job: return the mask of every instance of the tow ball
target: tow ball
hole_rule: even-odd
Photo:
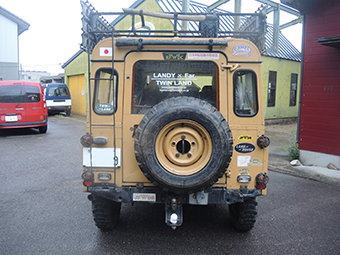
[[[180,198],[175,196],[168,196],[168,197],[165,204],[165,213],[166,211],[165,220],[166,224],[170,226],[175,230],[177,227],[181,225],[183,221],[182,204]]]

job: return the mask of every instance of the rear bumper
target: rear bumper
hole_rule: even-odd
[[[154,203],[164,203],[169,195],[169,193],[157,187],[146,187],[142,188],[132,187],[100,187],[87,187],[87,191],[94,195],[106,198],[113,201],[120,202],[130,203],[137,202],[151,202],[149,201],[134,201],[134,193],[139,194],[155,194],[155,201],[151,201]],[[209,197],[205,204],[231,204],[244,201],[244,199],[260,196],[262,195],[262,190],[230,190],[223,188],[212,188],[204,193]],[[184,194],[175,196],[179,196],[182,204],[201,204],[199,203],[192,202],[191,196],[196,194]]]
[[[46,119],[42,121],[32,122],[16,122],[4,123],[0,123],[0,128],[23,128],[38,127],[46,125],[48,120]]]
[[[51,107],[47,107],[49,113],[54,112],[63,112],[67,110],[71,110],[71,106],[49,106]]]

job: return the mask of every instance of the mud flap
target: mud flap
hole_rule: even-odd
[[[165,204],[165,221],[167,225],[171,226],[174,230],[183,223],[183,219],[182,204],[180,198],[178,197],[172,196],[168,196],[168,197]]]

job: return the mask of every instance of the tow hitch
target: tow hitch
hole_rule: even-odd
[[[166,211],[165,220],[166,224],[170,226],[175,230],[177,226],[179,226],[181,225],[183,221],[182,204],[180,198],[175,196],[168,196],[168,197],[165,204],[165,213]]]

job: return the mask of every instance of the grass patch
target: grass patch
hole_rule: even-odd
[[[299,151],[298,144],[295,139],[291,139],[290,141],[289,139],[289,146],[286,147],[286,151],[287,151],[289,156],[292,160],[297,159],[299,159]]]

